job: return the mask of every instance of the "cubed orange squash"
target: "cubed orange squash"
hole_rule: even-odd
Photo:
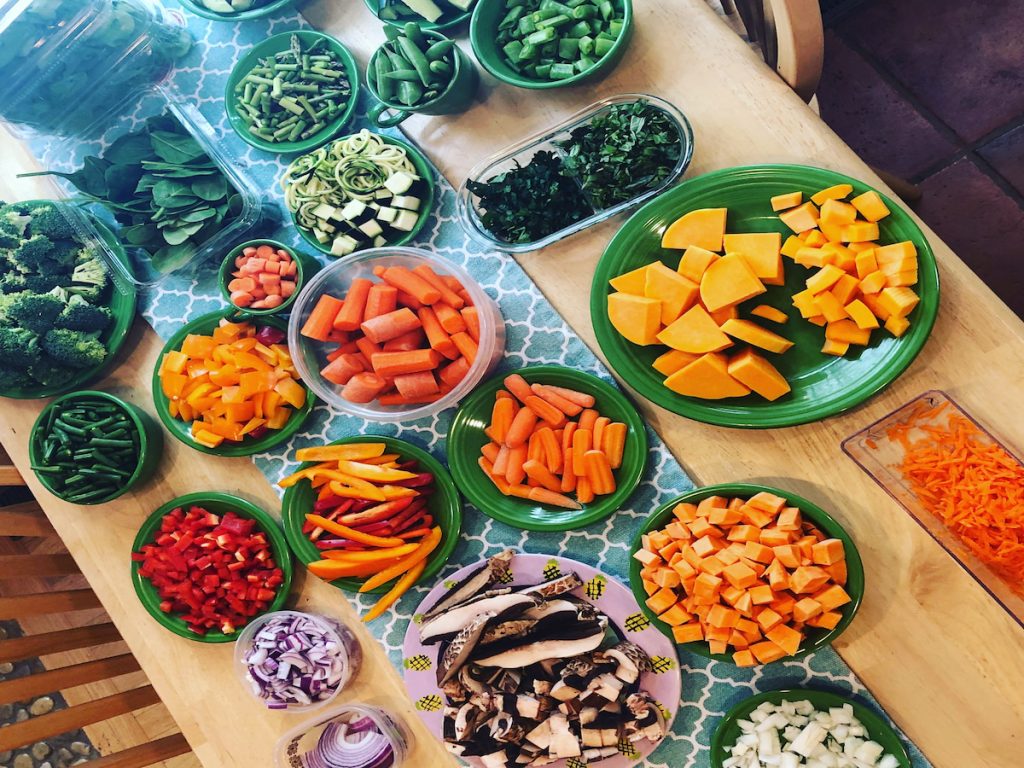
[[[873,248],[859,252],[855,258],[855,265],[858,279],[862,280],[872,273],[878,270],[877,260],[875,256],[875,249]]]
[[[718,399],[744,396],[750,393],[750,389],[734,378],[728,373],[726,357],[718,353],[710,353],[704,355],[665,379],[664,385],[678,394],[706,399]]]
[[[897,262],[909,259],[916,259],[917,255],[917,251],[916,247],[912,241],[903,241],[892,244],[883,246],[876,246],[875,252],[877,263],[881,266],[893,262]]]
[[[647,266],[644,296],[661,301],[661,324],[668,326],[696,303],[699,293],[699,285],[658,261]]]
[[[827,199],[821,203],[819,215],[819,227],[824,223],[843,226],[853,223],[857,217],[857,209],[851,204],[835,199]]]
[[[904,317],[891,316],[885,320],[884,325],[885,329],[898,339],[909,328],[910,322]]]
[[[696,355],[702,355],[709,352],[716,352],[731,346],[732,342],[702,306],[698,305],[692,307],[679,318],[657,334],[656,340],[674,349]]]
[[[827,611],[808,620],[807,625],[812,627],[830,630],[834,629],[842,619],[842,613],[837,611]]]
[[[672,631],[673,637],[676,643],[682,644],[701,641],[705,640],[702,628],[696,621],[682,625],[673,627]]]
[[[717,598],[717,594],[723,583],[722,578],[706,573],[700,573],[696,578],[694,586],[694,594]]]
[[[823,267],[805,281],[807,290],[813,294],[817,294],[829,289],[846,274],[843,270],[834,265],[829,264]]]
[[[902,318],[910,314],[919,302],[919,297],[912,289],[905,287],[885,287],[879,295],[879,302],[887,311],[889,315]]]
[[[660,587],[653,581],[642,577],[642,582],[644,590],[648,597],[654,594],[660,590]]]
[[[800,249],[805,247],[805,243],[796,235],[789,235],[780,250],[781,255],[791,258],[795,258]]]
[[[666,230],[662,238],[661,247],[671,249],[686,249],[692,246],[696,246],[712,251],[721,251],[722,241],[726,228],[727,208],[709,208],[691,211],[674,221]]]
[[[728,363],[727,370],[730,376],[769,401],[773,401],[791,391],[790,385],[778,370],[766,359],[756,353],[751,348],[731,357]]]
[[[812,560],[817,565],[830,565],[846,558],[843,543],[840,539],[830,538],[820,541],[812,546]]]
[[[683,253],[676,271],[684,277],[699,285],[704,273],[711,264],[721,257],[717,254],[702,247],[691,246]]]
[[[687,623],[691,618],[690,614],[677,604],[675,604],[666,611],[659,615],[659,619],[672,626],[679,626]]]
[[[784,353],[793,346],[793,342],[748,320],[738,319],[730,319],[724,323],[721,329],[728,335],[746,342],[760,348],[777,353]]]
[[[791,544],[778,546],[773,548],[774,555],[782,565],[788,568],[794,569],[800,566],[801,560],[799,553],[796,547]]]
[[[856,267],[856,254],[847,247],[837,242],[831,242],[821,247],[822,252],[826,255],[828,262],[849,273],[854,271]]]
[[[723,576],[730,584],[738,589],[745,589],[757,581],[757,574],[749,567],[741,562],[737,562],[727,567],[723,572]]]
[[[768,285],[784,285],[784,268],[781,256],[781,234],[774,232],[770,233],[745,233],[724,235],[723,246],[726,253],[737,253],[745,259],[756,276]]]
[[[823,189],[811,196],[811,200],[816,204],[820,206],[829,200],[843,200],[852,193],[853,187],[849,184],[843,183]]]
[[[826,570],[832,580],[841,585],[845,585],[848,577],[846,561],[844,560],[825,567]]]
[[[887,284],[887,280],[885,274],[878,269],[865,277],[861,280],[859,285],[860,289],[863,294],[878,294]]]
[[[608,295],[608,309],[609,319],[615,329],[627,340],[640,346],[645,346],[657,343],[657,336],[662,327],[661,322],[661,302],[655,299],[623,293],[613,293]]]
[[[784,617],[770,607],[766,607],[761,609],[754,618],[762,631],[767,631],[771,629],[784,621]]]
[[[644,602],[653,613],[660,614],[666,611],[675,604],[677,599],[674,591],[667,588],[662,588]]]
[[[661,355],[652,363],[652,367],[664,376],[669,376],[695,360],[699,356],[694,354],[679,350],[671,349]]]
[[[815,302],[815,294],[809,290],[805,290],[791,295],[792,304],[800,311],[802,317],[807,319],[818,315],[818,308]]]
[[[864,302],[858,299],[853,301],[844,308],[846,312],[859,328],[869,330],[879,327],[878,320]]]
[[[788,315],[784,312],[774,307],[768,305],[762,304],[751,310],[752,315],[778,323],[783,324],[788,321]]]
[[[850,346],[849,343],[826,339],[821,350],[825,354],[839,357],[845,355],[848,351]]]
[[[799,650],[799,646],[803,639],[802,633],[792,628],[785,624],[780,624],[765,632],[764,636],[784,650],[787,655],[795,655]]]
[[[806,246],[819,248],[826,244],[829,240],[826,235],[817,229],[812,229],[803,234],[803,239]]]
[[[823,316],[827,322],[835,322],[847,318],[847,314],[841,301],[830,291],[826,290],[818,294],[814,298],[814,302],[819,314]]]
[[[806,622],[815,616],[821,613],[823,609],[821,603],[811,597],[806,597],[796,602],[793,613],[794,620],[800,622]]]
[[[803,194],[801,191],[797,191],[776,195],[770,198],[770,202],[773,211],[777,212],[783,210],[797,206],[802,202]]]
[[[870,330],[860,329],[852,320],[847,319],[834,322],[830,322],[826,327],[826,339],[862,346],[866,345],[870,339]]]
[[[749,592],[753,605],[767,605],[774,601],[775,597],[774,593],[769,585],[760,585],[752,588]]]
[[[819,603],[825,611],[829,611],[851,602],[852,599],[842,586],[837,584],[833,584],[813,595],[814,599]]]
[[[757,662],[752,653],[749,649],[736,650],[732,655],[733,663],[739,667],[752,667],[757,665]]]
[[[873,190],[870,190],[862,194],[854,197],[850,202],[867,221],[876,222],[890,214],[890,211],[878,193]]]
[[[746,542],[744,548],[744,557],[759,563],[765,564],[770,563],[774,556],[773,549],[763,545],[759,542]]]
[[[844,274],[832,287],[830,291],[840,302],[844,306],[849,303],[856,297],[859,292],[859,281],[853,276],[849,274]]]
[[[819,268],[825,266],[829,261],[827,254],[822,248],[816,247],[804,246],[798,250],[794,258],[795,263],[808,268]]]
[[[760,664],[766,664],[784,658],[788,653],[778,645],[768,640],[750,645],[750,650]]]
[[[896,273],[891,273],[886,275],[886,283],[887,287],[909,287],[917,284],[919,277],[917,269],[913,269]]]
[[[743,257],[737,254],[728,254],[709,265],[700,282],[700,299],[710,313],[742,302],[766,291],[764,284],[756,275]]]
[[[644,296],[644,292],[646,283],[646,275],[649,265],[645,265],[611,279],[609,282],[613,289],[618,292],[639,296]]]
[[[794,232],[800,233],[817,228],[818,223],[819,211],[813,202],[809,201],[798,206],[785,211],[779,215],[780,220],[784,223]]]
[[[792,592],[796,594],[803,594],[816,592],[828,582],[830,578],[829,574],[821,568],[816,566],[801,566],[794,570],[789,576],[789,587]]]
[[[879,229],[877,224],[873,222],[859,222],[843,226],[841,238],[842,242],[854,242],[873,241],[878,239],[879,235]]]

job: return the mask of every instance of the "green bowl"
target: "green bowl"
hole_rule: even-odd
[[[257,239],[242,243],[230,251],[221,264],[218,275],[218,286],[225,301],[235,309],[236,313],[242,316],[262,317],[287,313],[305,284],[307,278],[315,274],[320,268],[320,263],[308,255],[297,252],[292,248],[278,241],[267,239]],[[291,256],[297,265],[296,284],[295,292],[278,307],[270,309],[254,309],[235,307],[231,302],[228,284],[232,278],[235,258],[247,247],[257,247],[261,245],[268,245],[276,249],[283,250]]]
[[[517,72],[505,62],[503,52],[497,45],[498,26],[506,13],[505,0],[478,0],[474,9],[470,25],[470,40],[475,56],[483,68],[500,81],[517,87],[529,89],[555,89],[598,80],[608,75],[622,59],[628,46],[634,27],[632,0],[612,0],[615,4],[623,8],[623,30],[609,52],[588,69],[564,80],[541,80],[525,76]]]
[[[114,364],[117,353],[126,340],[135,317],[136,303],[136,287],[124,281],[113,281],[112,269],[107,269],[111,278],[110,297],[107,305],[113,316],[113,321],[100,337],[109,352],[104,361],[93,367],[75,371],[64,381],[46,386],[7,388],[0,387],[0,396],[16,399],[38,399],[58,395],[75,390],[109,370]],[[89,217],[92,225],[98,232],[108,250],[130,271],[130,263],[123,246],[114,234],[97,218]],[[51,200],[28,200],[21,204],[30,205],[56,202]]]
[[[868,707],[851,698],[827,691],[808,689],[784,689],[757,694],[741,701],[729,710],[719,723],[712,737],[710,760],[710,768],[721,768],[730,750],[741,734],[737,721],[748,717],[751,712],[766,701],[778,704],[784,701],[809,701],[819,710],[850,704],[853,708],[855,717],[863,724],[870,739],[883,746],[886,753],[896,757],[901,768],[912,768],[912,764],[899,736],[893,727]]]
[[[428,498],[427,507],[444,534],[440,546],[431,553],[424,571],[417,583],[427,582],[437,575],[449,559],[459,539],[462,523],[461,500],[457,489],[445,467],[426,450],[398,438],[368,434],[354,436],[334,441],[329,445],[337,445],[368,442],[382,442],[387,446],[386,453],[399,453],[403,459],[417,461],[422,469],[435,475],[435,492]],[[308,480],[303,480],[285,490],[283,500],[282,515],[285,537],[297,559],[306,564],[323,559],[321,553],[302,531],[305,515],[312,511],[317,494]],[[348,577],[332,580],[330,584],[347,591],[357,591],[366,579]],[[386,593],[392,585],[388,584],[369,591],[374,594]],[[318,462],[305,462],[298,469],[305,469],[313,466]]]
[[[800,318],[791,305],[790,295],[805,288],[804,281],[811,272],[786,259],[786,285],[772,287],[745,306],[763,303],[782,309],[793,318],[778,331],[796,343],[786,354],[769,356],[792,387],[793,391],[772,402],[753,394],[740,398],[705,400],[675,394],[663,385],[663,377],[650,366],[654,359],[668,348],[661,345],[641,347],[624,340],[612,326],[606,310],[611,278],[659,259],[674,269],[682,253],[660,248],[661,235],[670,223],[688,211],[708,207],[727,207],[729,232],[782,232],[787,229],[770,207],[770,196],[798,190],[807,195],[836,184],[850,183],[857,195],[871,188],[857,180],[828,170],[794,165],[767,165],[725,169],[687,180],[642,207],[627,221],[609,243],[596,268],[591,291],[591,320],[600,346],[614,370],[639,394],[674,413],[707,423],[730,427],[763,428],[790,426],[815,421],[852,409],[890,384],[909,366],[926,342],[937,316],[939,297],[939,280],[934,254],[919,227],[895,202],[883,196],[891,215],[880,221],[880,243],[912,240],[918,249],[920,303],[909,316],[912,325],[900,339],[883,330],[874,331],[870,344],[840,359],[820,352],[825,330]],[[741,305],[741,318],[747,314]]]
[[[274,599],[265,611],[252,617],[250,621],[263,614],[279,610],[287,599],[293,574],[291,555],[279,524],[267,513],[249,501],[227,493],[212,491],[205,491],[180,496],[162,505],[146,519],[135,538],[131,552],[138,552],[142,546],[151,542],[159,529],[164,516],[177,507],[196,505],[221,516],[231,510],[240,517],[255,519],[261,529],[268,535],[271,551],[278,566],[283,572],[284,580],[278,588]],[[243,627],[237,627],[234,634],[211,631],[204,635],[199,635],[189,630],[185,622],[176,615],[165,613],[159,609],[161,598],[149,579],[139,575],[139,562],[131,561],[131,578],[136,594],[149,614],[162,626],[181,637],[204,643],[221,643],[234,642]]]
[[[106,392],[91,390],[81,390],[57,398],[43,409],[33,426],[30,434],[29,447],[30,464],[34,467],[42,463],[44,426],[53,410],[58,405],[77,400],[103,400],[120,408],[130,419],[139,438],[139,459],[133,472],[120,489],[105,497],[85,502],[68,502],[88,506],[106,503],[121,496],[131,489],[143,484],[152,476],[161,458],[163,446],[163,435],[159,426],[148,414],[138,407]],[[36,477],[49,492],[61,499],[67,501],[66,497],[53,487],[48,474],[35,472]]]
[[[277,34],[263,40],[254,46],[232,68],[225,87],[224,104],[229,123],[238,135],[251,146],[269,152],[282,154],[310,152],[335,137],[352,117],[357,103],[359,92],[359,72],[355,60],[342,43],[330,35],[310,30],[297,30]],[[322,39],[343,63],[351,90],[349,101],[343,112],[320,131],[305,140],[270,142],[252,134],[238,112],[235,86],[258,64],[260,59],[288,49],[293,35],[299,37],[305,49]]]
[[[409,21],[415,22],[423,30],[448,30],[461,24],[471,17],[472,10],[463,12],[443,0],[437,2],[444,12],[436,22],[429,22],[418,16],[411,16],[395,21],[383,19],[379,16],[379,0],[364,0],[365,5],[371,12],[376,17],[385,25],[390,26],[400,27]]]
[[[481,384],[462,404],[449,427],[448,448],[449,464],[455,481],[465,496],[486,515],[514,527],[535,531],[562,531],[579,529],[608,517],[621,507],[638,485],[647,461],[647,437],[644,422],[635,408],[620,391],[594,376],[561,366],[539,365],[500,374]],[[503,495],[485,475],[478,464],[481,448],[491,440],[483,432],[489,423],[496,392],[504,387],[504,378],[510,373],[519,373],[528,383],[542,383],[569,388],[593,395],[596,399],[595,408],[604,416],[627,425],[627,438],[621,467],[615,471],[617,487],[614,493],[599,497],[579,510],[570,510]]]
[[[200,0],[179,0],[182,6],[193,13],[201,17],[217,21],[232,22],[251,20],[264,17],[283,9],[292,4],[294,0],[270,0],[266,3],[245,11],[236,12],[228,14],[214,12],[206,8]]]
[[[830,630],[819,628],[807,628],[807,636],[796,655],[784,657],[773,664],[795,660],[830,644],[849,626],[863,599],[865,580],[863,564],[855,543],[843,527],[818,506],[795,494],[776,488],[756,484],[730,483],[703,487],[686,493],[667,502],[650,514],[632,542],[630,562],[630,586],[640,608],[659,630],[671,638],[673,629],[646,606],[647,595],[643,587],[640,574],[641,564],[632,556],[641,548],[642,536],[653,530],[662,528],[674,518],[671,510],[681,502],[696,503],[713,495],[748,497],[760,492],[768,492],[784,498],[790,506],[798,506],[804,519],[813,523],[829,537],[843,541],[848,573],[845,588],[852,601],[839,609],[843,615],[836,627]],[[718,661],[733,664],[731,653],[711,654],[706,641],[695,641],[679,645],[683,650]]]
[[[237,444],[226,441],[216,448],[211,448],[198,444],[192,439],[190,431],[191,423],[172,417],[169,410],[169,399],[163,394],[159,374],[160,361],[167,352],[179,349],[186,336],[190,334],[209,335],[218,325],[220,320],[225,317],[246,320],[231,310],[222,310],[201,316],[182,327],[168,340],[158,357],[152,380],[152,391],[157,413],[165,428],[178,440],[194,449],[207,454],[226,457],[248,456],[264,452],[289,439],[300,429],[315,405],[317,399],[310,389],[300,380],[307,393],[306,403],[302,408],[295,411],[283,428],[278,430],[269,430],[264,436],[257,439],[249,439]],[[273,315],[251,320],[258,325],[268,325],[286,332],[287,324]]]
[[[417,221],[413,229],[400,237],[386,243],[384,247],[400,246],[411,242],[425,225],[432,212],[435,194],[434,170],[424,155],[414,146],[400,139],[385,134],[374,134],[379,136],[385,143],[404,148],[419,177],[425,181],[427,189]],[[299,225],[295,212],[290,212],[293,224],[304,240],[317,250],[333,258],[337,258],[330,253],[330,245],[320,244],[308,230]],[[336,140],[342,140],[349,137],[341,137]]]

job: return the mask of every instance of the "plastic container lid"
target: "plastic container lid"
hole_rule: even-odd
[[[305,755],[315,749],[324,731],[333,723],[347,723],[369,718],[380,733],[390,742],[394,755],[390,768],[402,768],[411,753],[413,743],[411,734],[401,722],[383,709],[359,703],[348,703],[302,724],[285,734],[277,743],[274,754],[274,768],[293,768],[307,765]]]
[[[352,631],[335,619],[327,616],[297,611],[284,610],[263,615],[246,626],[237,639],[234,648],[234,662],[241,682],[254,696],[262,701],[267,701],[252,678],[246,658],[252,648],[253,638],[272,620],[279,619],[287,620],[304,619],[314,623],[337,647],[336,654],[342,662],[341,678],[327,698],[305,705],[293,703],[282,706],[273,706],[268,702],[267,707],[291,713],[307,712],[328,706],[359,671],[363,656],[361,646]]]

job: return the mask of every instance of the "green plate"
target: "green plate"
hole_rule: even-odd
[[[830,185],[852,183],[855,195],[871,189],[860,181],[831,171],[795,165],[766,165],[721,170],[686,181],[642,207],[623,226],[608,245],[595,271],[591,295],[591,318],[600,347],[617,373],[636,391],[662,407],[695,420],[725,426],[755,428],[790,426],[815,421],[853,408],[886,387],[909,366],[924,345],[935,322],[939,300],[939,281],[934,254],[920,229],[896,203],[882,195],[892,214],[879,222],[881,244],[912,240],[918,249],[920,303],[909,316],[911,328],[898,340],[882,329],[873,333],[870,345],[839,359],[821,352],[824,330],[800,318],[788,297],[802,289],[810,271],[786,259],[786,286],[769,286],[767,292],[750,301],[747,306],[766,303],[787,312],[792,319],[779,331],[796,345],[783,355],[768,355],[789,382],[793,391],[771,403],[756,395],[722,400],[705,400],[678,395],[663,386],[663,377],[650,366],[654,359],[668,348],[658,344],[642,348],[623,339],[610,323],[606,310],[611,278],[658,259],[675,269],[682,253],[660,248],[661,235],[670,223],[691,210],[709,207],[728,207],[728,232],[785,232],[786,228],[771,209],[769,197],[798,189],[808,196]]]
[[[267,16],[291,5],[294,0],[269,0],[249,10],[227,14],[214,12],[208,9],[203,5],[202,0],[178,0],[183,7],[199,16],[216,21],[235,22],[256,19]]]
[[[366,434],[336,440],[329,445],[338,445],[368,442],[383,442],[387,447],[385,453],[399,453],[403,459],[417,461],[422,469],[435,475],[435,492],[428,498],[427,507],[443,534],[440,546],[431,553],[423,573],[417,583],[429,582],[441,569],[449,559],[459,539],[462,523],[462,508],[458,490],[444,466],[427,451],[406,441],[392,437]],[[286,489],[283,499],[282,517],[285,537],[297,559],[307,565],[322,558],[321,553],[302,531],[305,515],[311,512],[316,498],[316,493],[307,479]],[[356,592],[366,579],[350,578],[337,578],[330,583],[343,590]],[[370,591],[373,595],[387,592],[393,585],[389,583]],[[313,466],[318,462],[305,462],[298,469],[305,469]]]
[[[412,15],[393,21],[380,18],[379,13],[380,0],[363,0],[366,6],[374,16],[378,18],[384,25],[400,27],[409,21],[413,21],[423,29],[438,30],[449,30],[461,24],[471,17],[472,11],[461,11],[453,5],[442,0],[438,4],[443,12],[436,22],[429,22],[417,15]]]
[[[301,253],[281,242],[269,239],[255,239],[240,244],[231,250],[222,262],[218,274],[218,285],[222,296],[227,303],[233,307],[239,316],[258,317],[279,314],[286,314],[294,303],[308,279],[318,272],[321,266],[320,262],[305,253]],[[291,256],[297,266],[297,273],[295,277],[296,287],[294,293],[277,307],[270,309],[253,309],[237,307],[231,302],[231,295],[227,285],[233,278],[231,274],[235,269],[235,260],[247,247],[256,247],[267,244],[276,250],[283,250]]]
[[[36,399],[55,396],[78,389],[87,382],[98,377],[114,365],[117,353],[125,342],[135,317],[136,303],[136,287],[124,281],[114,281],[112,270],[108,269],[108,274],[111,278],[110,296],[107,305],[113,315],[113,321],[100,338],[109,352],[104,361],[93,367],[76,371],[63,382],[47,386],[0,389],[0,397],[19,399]],[[97,218],[89,217],[91,223],[114,256],[130,271],[131,267],[123,246],[114,234]],[[29,205],[56,202],[49,200],[29,200],[22,203]]]
[[[151,514],[142,525],[132,545],[132,552],[138,552],[143,545],[151,542],[159,529],[163,517],[177,507],[186,506],[199,506],[220,516],[232,510],[240,517],[255,519],[260,527],[269,537],[271,550],[276,563],[283,573],[284,580],[278,588],[274,599],[263,614],[279,610],[287,599],[293,573],[291,554],[279,524],[263,510],[242,498],[221,492],[207,491],[184,495],[167,502]],[[199,635],[189,630],[185,622],[176,615],[164,613],[159,607],[161,598],[149,579],[139,575],[139,562],[131,561],[131,578],[136,593],[145,608],[158,623],[179,636],[205,643],[222,643],[235,641],[242,627],[237,627],[235,633],[229,635],[221,632],[209,632],[205,635]]]
[[[647,437],[644,422],[636,409],[620,391],[594,376],[560,366],[540,365],[503,373],[478,386],[459,408],[449,429],[447,452],[453,476],[462,493],[486,515],[514,527],[536,531],[554,531],[577,530],[607,517],[618,510],[639,484],[647,459]],[[548,384],[574,389],[596,397],[595,408],[604,416],[627,425],[627,438],[621,467],[615,471],[617,488],[614,493],[599,497],[579,510],[569,510],[502,495],[477,464],[481,448],[490,441],[483,431],[489,424],[496,391],[504,388],[504,378],[510,373],[519,373],[527,382]]]
[[[681,502],[696,503],[712,495],[749,497],[760,492],[768,492],[786,499],[787,503],[800,509],[804,519],[811,521],[830,538],[837,538],[843,542],[846,558],[848,577],[844,588],[851,597],[851,602],[841,607],[842,619],[833,630],[807,627],[807,636],[796,655],[783,657],[775,664],[798,659],[833,642],[851,623],[863,599],[865,580],[863,564],[856,545],[845,529],[821,508],[796,494],[768,486],[740,483],[713,485],[693,490],[667,502],[650,514],[632,542],[630,562],[630,585],[638,604],[643,612],[662,632],[671,637],[671,627],[659,619],[646,605],[647,596],[640,577],[641,564],[631,556],[641,548],[642,535],[663,527],[673,519],[672,509]],[[731,653],[711,654],[706,640],[680,644],[681,649],[718,661],[733,663]]]
[[[400,139],[385,134],[374,134],[380,137],[385,143],[404,148],[419,177],[426,182],[426,191],[417,221],[412,230],[393,240],[386,243],[384,247],[400,246],[409,243],[420,231],[425,225],[432,212],[435,194],[434,170],[424,155],[414,146]],[[295,213],[291,212],[292,223],[303,239],[317,250],[335,258],[330,252],[330,244],[322,244],[306,229],[298,224]],[[336,141],[341,141],[349,137],[339,137]]]
[[[863,724],[870,739],[883,746],[886,753],[896,757],[901,768],[912,768],[911,762],[897,732],[870,708],[861,704],[857,700],[831,692],[811,689],[785,689],[757,694],[743,700],[729,710],[719,723],[712,737],[710,762],[711,768],[721,768],[730,750],[741,734],[737,720],[746,718],[753,710],[766,701],[778,704],[784,701],[809,701],[819,710],[850,704],[853,708],[855,717]]]
[[[247,320],[244,316],[238,316],[237,311],[233,309],[206,314],[185,325],[168,340],[157,359],[152,378],[152,391],[157,414],[167,430],[178,440],[196,450],[212,455],[228,457],[247,456],[264,452],[287,440],[299,430],[316,404],[315,394],[299,379],[307,394],[305,405],[291,416],[282,429],[269,431],[260,439],[247,439],[238,444],[226,441],[216,448],[209,448],[194,441],[190,433],[191,423],[172,417],[169,410],[169,399],[163,394],[159,374],[160,362],[167,352],[180,349],[185,337],[190,334],[210,335],[224,317],[234,318],[239,321]],[[268,325],[286,332],[287,326],[285,321],[272,315],[249,320],[259,326]]]
[[[342,43],[332,36],[310,30],[295,30],[274,35],[261,41],[250,49],[233,67],[225,87],[224,105],[228,120],[235,131],[245,142],[264,151],[281,154],[309,152],[335,137],[350,120],[356,107],[359,91],[359,72],[355,60]],[[320,131],[307,139],[294,141],[270,142],[252,134],[238,113],[235,86],[258,64],[260,59],[289,49],[292,35],[299,37],[304,50],[321,40],[325,41],[328,48],[337,55],[344,66],[351,90],[346,109]]]

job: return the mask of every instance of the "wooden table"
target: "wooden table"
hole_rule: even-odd
[[[1018,402],[1024,375],[1024,326],[923,223],[939,262],[943,294],[937,325],[920,357],[892,387],[853,412],[816,424],[783,430],[740,431],[704,426],[640,401],[645,415],[698,484],[746,479],[787,487],[832,511],[857,540],[868,575],[868,591],[859,616],[835,647],[895,720],[938,768],[1011,768],[1020,764],[1024,718],[1024,633],[982,589],[840,450],[840,440],[929,388],[942,388],[1013,445],[1024,446],[1024,423]],[[647,0],[636,5],[636,35],[622,64],[597,86],[538,93],[488,86],[486,100],[461,116],[409,119],[405,128],[457,187],[477,160],[561,119],[602,96],[624,92],[648,92],[671,100],[688,115],[697,136],[691,176],[727,166],[771,162],[809,163],[853,175],[879,187],[882,182],[699,0]],[[276,510],[276,496],[254,466],[245,459],[213,461],[169,439],[160,480],[144,492],[94,511],[59,503],[39,488],[27,467],[26,440],[40,403],[4,401],[0,438],[44,505],[48,515],[203,762],[209,768],[266,765],[274,740],[295,721],[265,712],[240,690],[230,663],[230,648],[190,644],[157,629],[131,591],[126,563],[132,538],[143,516],[172,495],[212,488],[236,491]],[[595,263],[621,220],[518,259],[553,304],[592,349],[597,351],[586,300]],[[417,722],[398,675],[367,633],[360,630],[368,660],[349,695],[399,711],[416,734],[413,766],[450,764],[442,749]],[[362,3],[319,0],[304,10],[312,24],[343,39],[363,65],[384,36]],[[104,385],[151,409],[148,380],[159,346],[156,335],[140,321],[120,365]],[[299,606],[340,614],[354,627],[359,622],[338,591],[309,579],[296,587]],[[6,142],[2,198],[32,196],[32,183],[7,184],[18,163]]]

